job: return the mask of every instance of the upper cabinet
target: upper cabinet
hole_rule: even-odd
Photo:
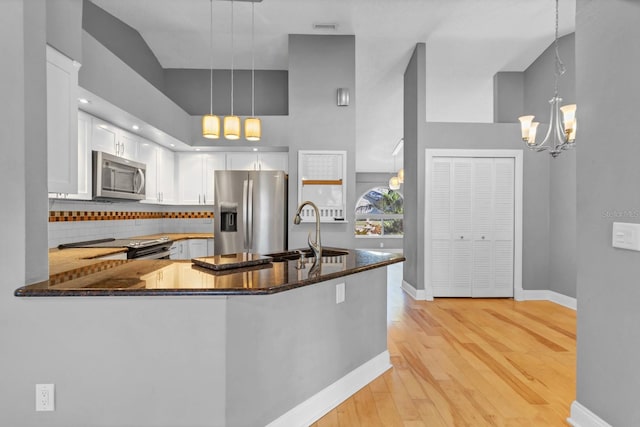
[[[138,152],[138,137],[107,122],[94,118],[93,120],[91,133],[92,149],[96,151],[100,151],[133,160],[137,158]]]
[[[225,153],[176,153],[177,160],[178,192],[178,203],[192,205],[201,204],[214,205],[214,175],[216,170],[225,170]]]
[[[281,170],[288,174],[288,152],[232,152],[226,154],[226,170]]]
[[[53,193],[78,193],[78,131],[77,88],[79,63],[67,57],[48,45],[46,52],[47,132],[48,192]]]
[[[136,160],[146,164],[146,202],[166,204],[173,204],[175,200],[174,154],[173,152],[150,141],[141,138],[138,147],[138,155]]]

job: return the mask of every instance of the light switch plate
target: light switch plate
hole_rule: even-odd
[[[616,248],[628,249],[629,250],[640,251],[640,224],[632,223],[625,223],[613,222],[612,242],[612,246]]]

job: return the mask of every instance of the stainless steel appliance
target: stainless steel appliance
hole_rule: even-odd
[[[93,151],[92,155],[93,185],[93,197],[97,199],[119,199],[140,200],[145,199],[145,183],[146,167],[144,164],[106,153],[97,151]]]
[[[79,248],[127,248],[127,259],[169,259],[170,249],[173,242],[170,238],[165,236],[155,239],[120,239],[110,238],[95,240],[64,244],[58,245],[58,249]]]
[[[287,250],[287,175],[282,171],[215,171],[214,180],[215,224],[214,255],[244,252],[263,254]]]

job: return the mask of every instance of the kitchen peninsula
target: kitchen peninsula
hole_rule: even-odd
[[[58,343],[55,353],[48,355],[48,362],[55,366],[51,378],[59,391],[56,401],[56,415],[69,424],[90,414],[99,414],[104,425],[163,426],[168,425],[212,426],[307,425],[390,367],[386,336],[386,266],[405,260],[401,255],[359,250],[345,250],[341,255],[323,256],[320,268],[312,268],[313,257],[304,261],[274,258],[273,262],[252,267],[215,272],[192,265],[189,261],[151,260],[85,260],[76,268],[53,275],[47,281],[19,288],[14,293],[23,301],[24,310],[37,312],[43,320],[56,313],[56,323],[47,328],[46,339]],[[85,386],[59,384],[55,374],[58,370],[79,369]],[[93,384],[101,384],[92,399],[82,399]],[[67,401],[86,401],[86,407],[64,406]],[[75,338],[73,344],[63,338],[72,330]],[[78,354],[75,361],[64,359],[65,354]]]

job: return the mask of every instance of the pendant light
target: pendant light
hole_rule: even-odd
[[[388,184],[390,190],[396,190],[400,189],[400,182],[399,177],[396,175],[390,178]],[[396,168],[396,164],[395,166],[397,151],[396,154],[392,154],[394,162],[394,171]],[[395,149],[394,152],[396,151]]]
[[[217,115],[213,115],[212,110],[213,77],[213,11],[212,0],[210,0],[210,52],[210,109],[209,114],[204,115],[202,118],[202,136],[208,139],[218,139],[220,135],[220,119]]]
[[[231,3],[231,48],[232,52],[231,59],[231,114],[224,117],[224,138],[231,140],[238,140],[240,137],[240,121],[239,117],[234,115],[234,1],[232,0]]]
[[[401,168],[398,172],[397,176],[400,184],[404,183],[404,168]]]
[[[245,138],[250,141],[259,141],[261,137],[261,120],[255,117],[254,106],[255,108],[255,98],[254,94],[255,90],[255,66],[254,39],[254,2],[251,3],[252,11],[251,38],[252,52],[252,62],[251,85],[251,105],[252,109],[251,113],[252,117],[246,118],[244,124]]]

